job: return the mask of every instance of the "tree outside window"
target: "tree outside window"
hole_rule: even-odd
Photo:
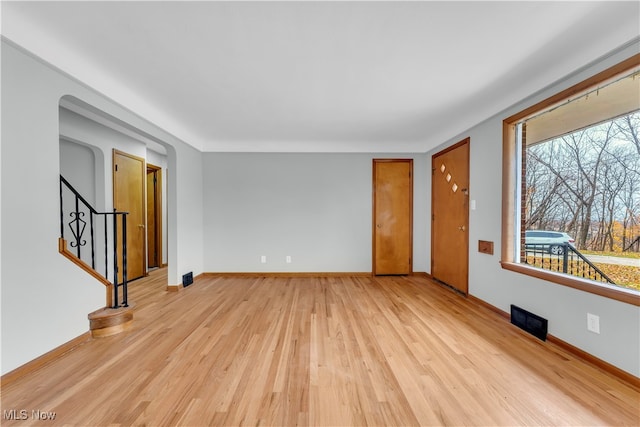
[[[573,246],[588,257],[600,261],[596,263],[616,284],[640,290],[640,110],[629,114],[555,138],[526,147],[525,183],[521,201],[525,207],[523,222],[525,230],[548,230],[563,231],[574,237]]]

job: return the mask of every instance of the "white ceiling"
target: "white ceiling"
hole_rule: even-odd
[[[430,1],[232,2],[197,1],[193,2],[1,2],[3,35],[202,151],[379,152],[425,152],[640,35],[640,2],[488,2]]]

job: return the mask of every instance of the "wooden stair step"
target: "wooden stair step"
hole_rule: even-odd
[[[135,305],[132,304],[127,307],[112,308],[108,307],[104,307],[89,314],[88,318],[90,322],[90,329],[91,333],[94,338],[111,336],[127,330],[131,325],[133,321],[133,314]]]

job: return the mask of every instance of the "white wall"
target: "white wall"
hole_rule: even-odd
[[[60,139],[60,173],[92,206],[96,207],[96,180],[95,175],[96,163],[96,159],[93,151],[90,147],[63,139]]]
[[[168,211],[169,242],[177,242],[169,248],[168,268],[169,285],[182,284],[182,277],[185,273],[192,272],[195,276],[203,272],[203,172],[202,153],[188,147],[178,154],[179,164],[172,164],[176,156],[169,156],[168,176],[169,180],[168,203],[173,208]],[[177,189],[172,191],[172,185],[177,185]]]
[[[168,160],[169,272],[169,284],[178,284],[186,267],[198,275],[202,270],[202,161],[198,151],[117,104],[32,56],[3,38],[1,70],[2,103],[1,213],[1,304],[2,374],[7,372],[88,331],[87,314],[105,305],[105,288],[58,253],[57,244],[60,230],[59,221],[59,103],[62,96],[71,95],[139,130],[148,137],[167,144]]]
[[[204,153],[204,271],[216,272],[370,272],[372,268],[372,158],[414,158],[414,271],[427,271],[428,259],[426,234],[427,218],[425,212],[426,207],[428,166],[424,155],[364,154],[282,154],[240,153]],[[267,255],[267,264],[261,264],[260,255]],[[292,264],[284,262],[287,255],[292,256]]]
[[[470,187],[470,199],[477,202],[477,209],[470,211],[470,244],[469,293],[497,307],[506,312],[510,312],[510,304],[514,304],[548,319],[550,334],[624,370],[640,377],[640,307],[635,306],[502,269],[499,263],[501,251],[502,121],[506,118],[638,52],[638,45],[624,50],[593,65],[520,103],[449,141],[429,153],[430,157],[441,149],[469,136],[471,140]],[[597,335],[587,331],[586,312],[600,316],[601,334]],[[477,250],[477,241],[481,239],[495,242],[494,255],[481,254]]]

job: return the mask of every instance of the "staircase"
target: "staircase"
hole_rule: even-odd
[[[129,304],[127,292],[127,212],[99,212],[60,174],[60,227],[59,252],[68,259],[105,286],[105,307],[93,312],[88,315],[92,337],[104,337],[119,333],[127,329],[133,321],[133,306]]]

